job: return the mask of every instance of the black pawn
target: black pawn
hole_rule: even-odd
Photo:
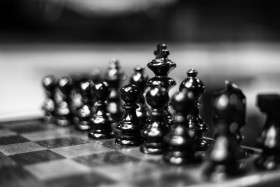
[[[104,77],[104,81],[105,81],[108,83],[111,90],[110,93],[108,100],[108,111],[111,115],[112,117],[115,121],[119,121],[121,119],[122,115],[121,102],[119,94],[119,90],[122,85],[122,83],[126,78],[126,77],[125,73],[121,70],[120,63],[117,59],[113,59],[109,62],[109,66],[108,69],[105,73]]]
[[[148,114],[149,110],[147,104],[146,106],[144,95],[147,87],[148,75],[144,72],[145,68],[141,66],[136,66],[132,75],[130,79],[130,83],[138,87],[142,93],[138,101],[139,108],[136,111],[137,117],[139,118],[142,128],[148,116]]]
[[[245,106],[244,105],[244,95],[236,85],[232,83],[226,81],[226,85],[225,89],[215,93],[213,103],[215,118],[214,122],[216,127],[217,132],[215,140],[210,150],[209,155],[209,162],[204,172],[207,177],[211,180],[215,181],[220,180],[224,180],[231,177],[240,175],[244,173],[244,169],[239,161],[240,147],[236,134],[238,130],[238,121],[244,117]]]
[[[179,88],[180,92],[184,89],[191,94],[193,94],[193,96],[195,100],[194,105],[193,103],[191,114],[189,118],[189,128],[195,133],[193,133],[195,141],[194,144],[195,149],[199,151],[202,150],[206,150],[209,146],[209,142],[205,139],[203,137],[203,133],[207,131],[208,129],[208,125],[204,122],[199,113],[199,108],[201,104],[200,105],[199,99],[204,92],[205,92],[205,88],[203,82],[199,79],[197,78],[197,74],[198,72],[194,69],[190,69],[187,73],[188,77],[182,82]]]
[[[73,114],[77,114],[77,110],[81,107],[83,103],[82,102],[82,97],[80,87],[80,83],[86,81],[88,79],[88,75],[84,73],[78,72],[74,73],[71,73],[70,76],[71,79],[73,84],[72,89],[72,100],[71,111]]]
[[[61,98],[62,99],[58,102],[58,106],[56,109],[56,124],[59,126],[67,126],[72,124],[73,120],[73,115],[71,111],[72,99],[72,87],[73,85],[72,80],[70,77],[66,76],[61,78],[60,77],[58,84],[58,88]]]
[[[42,80],[42,85],[45,91],[45,93],[46,97],[44,102],[42,108],[44,112],[44,118],[47,123],[54,123],[55,121],[55,110],[57,106],[56,99],[56,89],[58,84],[58,80],[55,76],[49,75],[47,76],[45,76]]]
[[[77,110],[77,112],[75,116],[75,128],[78,130],[82,131],[86,131],[90,129],[90,120],[92,116],[92,94],[91,94],[93,83],[90,79],[80,82],[79,87],[80,92],[82,101],[81,99],[82,104],[81,105]]]
[[[136,109],[139,107],[136,103],[137,101],[140,97],[142,93],[138,87],[131,84],[130,84],[121,88],[120,93],[121,98],[125,103],[123,106],[126,112],[124,116],[120,121],[116,128],[120,130],[120,136],[115,139],[115,143],[123,145],[135,146],[139,145],[142,143],[142,139],[140,134],[141,126],[140,120],[138,118],[136,114]]]
[[[177,93],[172,97],[171,102],[172,107],[175,111],[174,124],[171,129],[170,133],[166,135],[164,139],[166,143],[168,148],[166,152],[163,157],[164,161],[171,164],[177,165],[198,163],[202,161],[201,157],[195,154],[195,151],[193,147],[193,141],[189,134],[189,131],[187,125],[188,123],[187,116],[190,112],[192,104],[193,106],[194,101],[191,95],[184,91],[182,91]]]
[[[255,160],[255,164],[257,168],[264,170],[271,170],[275,169],[279,166],[280,160],[280,115],[279,117],[280,109],[280,95],[278,94],[259,94],[257,97],[257,104],[261,111],[267,115],[267,118],[262,131],[260,141],[260,145],[262,149],[262,152],[260,156]]]
[[[107,107],[107,100],[109,96],[110,92],[110,88],[107,82],[104,81],[99,83],[95,83],[92,88],[93,93],[95,97],[95,101],[94,104],[95,108],[95,112],[93,116],[90,121],[90,123],[91,127],[88,135],[90,138],[97,139],[103,139],[112,138],[113,136],[112,124],[113,122],[108,112]]]
[[[166,116],[164,114],[163,108],[169,100],[168,93],[167,89],[163,87],[157,86],[153,86],[155,87],[150,88],[147,93],[146,96],[146,101],[151,107],[151,113],[147,120],[145,124],[145,126],[141,134],[144,140],[143,144],[140,147],[140,151],[147,154],[160,154],[164,153],[166,149],[166,145],[163,141],[164,136],[167,134],[169,128],[166,120]]]
[[[167,76],[176,66],[176,64],[168,58],[168,57],[170,53],[167,48],[166,44],[158,44],[157,46],[157,50],[153,52],[156,57],[151,62],[147,64],[148,68],[152,70],[155,75],[156,76],[148,80],[147,84],[149,87],[156,86],[162,86],[166,88],[168,92],[172,87],[176,85],[176,84],[175,80]],[[164,109],[164,113],[166,117],[169,127],[172,126],[173,122],[173,118],[168,108],[169,104],[169,100],[165,103]]]

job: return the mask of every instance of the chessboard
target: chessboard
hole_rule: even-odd
[[[279,185],[280,174],[279,170],[261,172],[255,169],[252,163],[254,159],[260,152],[258,149],[247,147],[242,148],[250,153],[248,157],[243,159],[247,169],[246,173],[239,176],[231,178],[221,182],[210,182],[204,178],[202,173],[205,163],[175,166],[164,162],[161,155],[153,155],[140,153],[138,146],[132,147],[121,146],[114,143],[114,139],[98,140],[88,138],[87,132],[82,132],[75,130],[73,126],[61,127],[51,124],[47,124],[42,118],[34,119],[0,122],[0,187],[13,186],[39,187],[44,186],[60,187],[95,186],[154,186],[166,187],[169,186],[273,186]]]

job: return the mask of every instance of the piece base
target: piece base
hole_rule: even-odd
[[[148,154],[163,154],[165,150],[161,147],[155,148],[157,147],[146,147],[145,145],[141,145],[140,147],[140,151],[143,153]]]
[[[108,133],[104,134],[92,132],[89,132],[88,135],[89,138],[96,139],[109,139],[114,137],[113,134],[114,133]]]
[[[128,146],[138,146],[142,143],[141,138],[137,139],[136,137],[133,141],[133,139],[128,140],[130,139],[116,138],[115,141],[116,144]]]

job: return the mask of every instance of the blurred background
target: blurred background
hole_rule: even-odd
[[[243,91],[247,98],[247,125],[244,130],[246,136],[244,144],[253,145],[265,120],[265,115],[261,114],[256,105],[256,94],[266,92],[280,92],[280,66],[280,22],[280,12],[276,3],[256,0],[230,0],[226,1],[218,0],[201,1],[197,0],[54,0],[0,0],[0,82],[1,86],[0,99],[0,119],[7,119],[41,115],[41,107],[44,97],[41,81],[42,77],[48,74],[53,74],[59,76],[74,72],[87,72],[96,68],[104,72],[107,68],[109,60],[114,57],[120,60],[123,70],[130,76],[135,66],[140,65],[144,66],[154,58],[153,52],[157,43],[166,43],[171,53],[169,57],[178,65],[169,75],[177,81],[177,86],[172,89],[177,90],[180,83],[187,77],[186,73],[188,69],[193,68],[197,69],[199,78],[205,83],[206,91],[202,99],[202,115],[212,130],[211,95],[213,91],[222,88],[225,80],[230,80],[236,83]],[[145,71],[152,77],[153,75],[149,69]]]

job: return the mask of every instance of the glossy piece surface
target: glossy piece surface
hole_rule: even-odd
[[[279,154],[280,156],[280,119],[279,115],[280,109],[280,95],[278,94],[259,94],[257,97],[257,105],[261,111],[267,115],[267,117],[266,121],[262,130],[261,136],[259,140],[259,143],[263,151],[261,155],[255,160],[255,164],[259,169],[266,170],[273,170],[278,168],[279,167],[280,159]]]
[[[93,84],[92,80],[88,79],[81,82],[80,81],[79,87],[79,91],[81,95],[82,99],[81,100],[82,104],[78,109],[77,107],[76,115],[74,120],[75,126],[77,130],[86,131],[90,129],[90,120],[92,117],[92,107],[93,102],[92,91]]]
[[[103,139],[112,138],[113,136],[112,124],[114,122],[110,116],[107,109],[107,102],[106,102],[109,96],[110,92],[110,88],[107,82],[103,81],[104,82],[96,83],[94,84],[92,89],[94,96],[95,94],[96,99],[94,103],[95,108],[96,108],[95,112],[90,120],[90,125],[91,127],[88,135],[90,138],[97,139]]]
[[[235,176],[241,175],[244,171],[240,163],[239,159],[240,149],[240,145],[236,135],[238,132],[238,127],[240,120],[244,122],[245,103],[245,99],[244,95],[240,89],[234,84],[230,82],[226,81],[225,89],[216,92],[213,100],[213,104],[215,117],[215,124],[217,132],[216,136],[215,141],[209,153],[209,161],[208,165],[204,171],[206,176],[211,180],[218,180],[214,177],[223,176],[223,180],[230,177]]]
[[[209,145],[209,142],[205,139],[203,137],[203,133],[207,131],[208,131],[208,126],[201,117],[199,113],[199,109],[201,104],[199,100],[201,96],[205,91],[205,87],[203,82],[198,78],[197,77],[198,72],[194,69],[190,69],[187,73],[188,77],[181,83],[179,89],[180,91],[184,90],[190,95],[194,98],[195,101],[191,107],[192,108],[190,116],[188,120],[188,124],[189,128],[193,131],[194,140],[195,138],[194,146],[196,150],[204,150],[208,149]]]
[[[201,162],[202,158],[196,155],[195,156],[195,151],[193,147],[193,139],[190,137],[189,132],[187,116],[191,112],[191,107],[194,102],[194,98],[190,95],[184,90],[176,93],[171,100],[171,107],[175,110],[174,123],[172,127],[170,132],[164,137],[164,141],[165,141],[168,147],[166,153],[164,153],[163,158],[166,162],[176,165],[189,164],[193,164]]]
[[[56,91],[58,84],[58,78],[52,75],[46,75],[42,80],[42,85],[44,89],[45,93],[45,99],[42,108],[44,112],[44,117],[47,123],[54,123],[55,121],[55,108],[57,107],[56,96]]]
[[[58,89],[60,94],[61,99],[62,100],[58,101],[58,105],[56,109],[56,124],[59,126],[68,126],[72,124],[73,122],[73,117],[74,117],[71,109],[72,105],[72,95],[73,83],[71,78],[67,76],[64,76],[59,79],[58,85]]]
[[[108,111],[111,115],[112,117],[115,121],[119,121],[122,116],[121,101],[119,93],[120,87],[121,87],[123,82],[126,78],[126,74],[122,71],[119,60],[115,59],[111,59],[107,70],[104,75],[104,79],[108,84],[110,88],[110,92],[108,100]]]
[[[126,111],[123,117],[117,126],[117,129],[121,131],[120,132],[119,136],[114,141],[118,144],[124,145],[135,146],[139,145],[142,143],[142,139],[140,134],[141,126],[141,122],[137,116],[136,113],[136,108],[137,110],[138,106],[136,103],[140,97],[141,97],[142,93],[138,87],[132,84],[130,84],[121,88],[120,93],[120,95],[122,99],[125,103],[123,107]]]
[[[151,107],[151,113],[145,124],[145,126],[142,132],[142,137],[144,138],[144,142],[143,143],[140,147],[140,151],[147,154],[161,154],[165,152],[166,148],[163,138],[167,133],[169,128],[166,120],[166,116],[164,115],[163,108],[169,99],[167,89],[163,87],[153,87],[148,90],[148,91],[146,95],[146,101]]]
[[[150,87],[160,86],[166,88],[168,93],[170,88],[171,88],[176,85],[175,79],[168,77],[168,75],[176,66],[176,64],[168,58],[169,54],[170,54],[167,48],[166,44],[158,44],[157,46],[157,50],[153,52],[156,57],[151,62],[147,64],[148,68],[152,70],[155,75],[156,76],[148,80],[147,85]],[[164,114],[169,126],[172,126],[173,122],[173,119],[171,114],[169,110],[168,111],[169,100],[167,100],[164,107]]]
[[[130,83],[137,86],[141,91],[142,93],[137,103],[139,107],[136,111],[137,117],[139,118],[142,128],[143,128],[145,122],[148,116],[149,110],[149,109],[145,101],[144,95],[145,95],[147,88],[148,75],[144,72],[145,70],[145,68],[141,66],[136,66],[134,69],[134,73],[132,74],[130,79]]]

